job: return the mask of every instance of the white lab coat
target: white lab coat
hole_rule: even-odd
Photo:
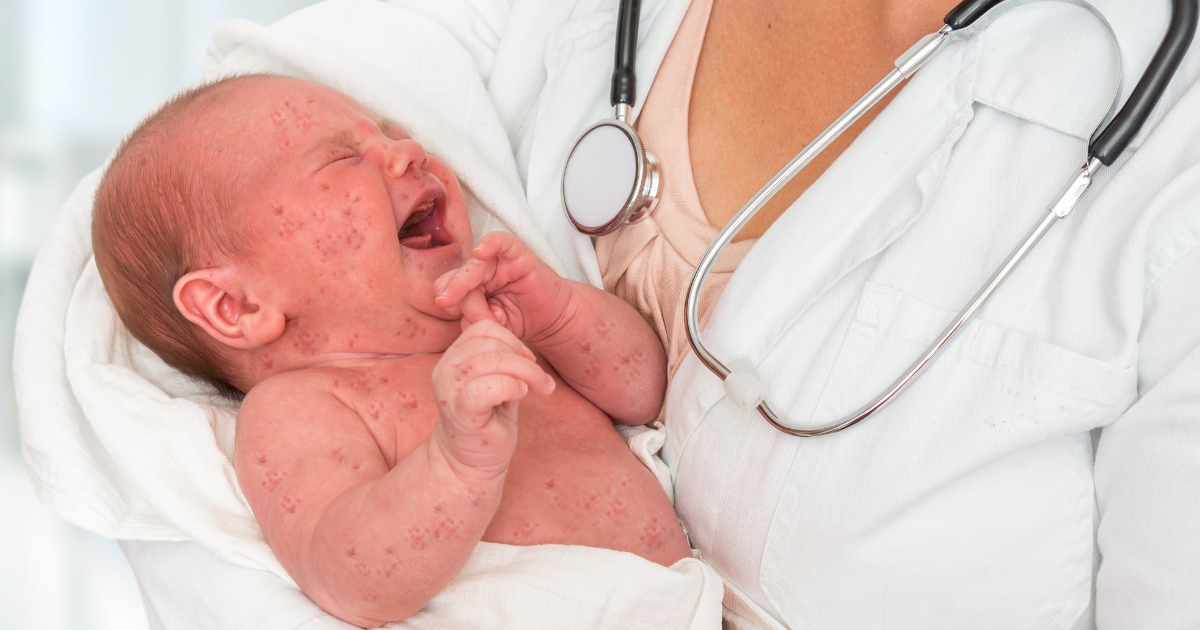
[[[836,436],[805,440],[785,436],[727,401],[719,381],[689,356],[668,391],[666,460],[676,481],[676,506],[696,546],[725,577],[776,618],[793,628],[1200,628],[1200,355],[1200,325],[1189,306],[1200,303],[1200,89],[1200,53],[1189,54],[1144,136],[1114,169],[1105,169],[1080,210],[1051,233],[943,357],[901,398],[866,423]],[[800,424],[819,426],[853,410],[896,377],[992,272],[1084,160],[1087,134],[1104,109],[1115,50],[1094,21],[1069,6],[1042,4],[1019,9],[980,38],[953,44],[916,79],[755,246],[732,279],[704,335],[720,358],[751,358],[765,378],[771,405]],[[441,21],[470,51],[510,138],[534,219],[571,274],[598,284],[599,274],[589,240],[570,231],[557,192],[562,165],[580,129],[605,116],[617,0],[392,0]],[[189,543],[125,542],[155,616],[193,627],[327,627],[300,597],[277,608],[196,606],[190,596],[217,603],[251,586],[263,593],[283,582],[222,563]],[[1120,38],[1128,92],[1156,47],[1170,11],[1167,0],[1095,0]],[[687,0],[643,0],[638,66],[640,103],[686,9]],[[195,587],[194,573],[226,576]]]

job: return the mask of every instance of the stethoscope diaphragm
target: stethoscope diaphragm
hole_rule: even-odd
[[[659,198],[661,177],[657,160],[645,150],[636,132],[629,123],[636,94],[635,60],[640,0],[619,0],[616,46],[610,100],[615,109],[613,118],[596,123],[586,130],[572,149],[564,169],[561,191],[564,208],[569,219],[580,232],[592,236],[600,236],[613,232],[624,225],[642,220],[652,212]]]
[[[619,118],[598,122],[586,131],[573,148],[566,165],[562,183],[562,198],[568,217],[579,231],[594,236],[607,234],[628,223],[635,223],[645,218],[655,207],[659,198],[661,176],[657,160],[644,149],[636,133],[624,120]]]

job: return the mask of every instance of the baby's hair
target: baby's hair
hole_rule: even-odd
[[[121,143],[97,191],[93,211],[92,242],[96,263],[105,287],[121,319],[132,335],[151,349],[169,365],[213,385],[222,394],[237,400],[243,394],[231,384],[233,367],[206,333],[179,313],[173,299],[174,284],[185,274],[215,263],[221,257],[237,257],[247,248],[246,238],[238,228],[234,204],[237,191],[237,175],[219,152],[206,151],[201,120],[213,121],[214,111],[229,99],[233,84],[274,75],[241,75],[198,86],[178,94],[149,116]],[[205,155],[205,160],[189,159],[186,149]]]

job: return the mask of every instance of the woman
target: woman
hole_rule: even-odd
[[[1191,525],[1199,516],[1195,369],[1200,369],[1200,329],[1187,307],[1200,275],[1200,177],[1196,173],[1197,53],[1189,55],[1136,151],[1100,178],[1084,210],[1053,232],[954,345],[908,392],[872,420],[836,436],[807,440],[788,437],[726,400],[720,382],[687,353],[679,300],[693,264],[714,233],[773,172],[879,78],[911,43],[939,26],[952,1],[692,0],[644,0],[638,72],[641,132],[663,163],[666,197],[652,219],[596,241],[568,233],[558,182],[573,141],[592,122],[611,115],[607,100],[616,2],[546,0],[396,3],[439,19],[471,52],[509,135],[535,219],[572,272],[613,290],[642,310],[668,344],[674,374],[664,415],[668,438],[663,454],[676,483],[676,507],[698,550],[737,588],[775,620],[790,627],[1142,627],[1200,625],[1192,585],[1200,583],[1200,547]],[[1084,159],[1086,140],[1107,109],[1116,52],[1099,23],[1077,8],[1046,2],[1015,11],[978,37],[952,43],[869,125],[864,120],[794,181],[743,231],[720,264],[704,301],[705,337],[719,357],[749,357],[767,382],[768,400],[797,426],[823,426],[858,407],[885,386],[930,342],[1033,224]],[[1154,50],[1170,4],[1165,0],[1130,5],[1108,0],[1095,3],[1116,28],[1133,78]],[[201,552],[154,543],[125,544],[160,614],[187,585],[153,566],[161,553],[205,567]]]

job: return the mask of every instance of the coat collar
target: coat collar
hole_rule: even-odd
[[[951,41],[939,56],[921,71],[894,101],[776,223],[741,263],[710,319],[706,338],[718,356],[760,359],[783,333],[846,274],[890,245],[913,225],[941,186],[942,178],[955,146],[981,104],[1086,141],[1109,108],[1114,90],[1118,57],[1112,36],[1104,25],[1079,7],[1046,1],[1015,8],[975,36]]]
[[[975,37],[949,44],[941,59],[956,58],[955,64],[936,61],[920,72],[906,92],[923,83],[949,99],[933,106],[949,119],[937,124],[945,140],[929,151],[924,169],[908,170],[908,183],[928,195],[940,176],[936,154],[948,152],[976,102],[1082,139],[1088,138],[1110,103],[1118,55],[1109,30],[1081,8],[1046,0],[1012,9]],[[562,166],[579,132],[597,120],[611,116],[607,95],[617,0],[584,1],[577,4],[570,19],[559,27],[549,41],[546,54],[547,83],[517,148],[518,159],[536,219],[574,273],[598,285],[599,277],[590,240],[572,232],[562,213],[558,184]],[[831,196],[832,206],[846,211],[828,217],[833,225],[821,224],[821,233],[838,231],[839,237],[825,240],[825,244],[850,242],[858,245],[837,255],[841,263],[827,270],[835,278],[892,242],[919,216],[920,201],[907,211],[883,208],[842,191]],[[1169,11],[1166,0],[1144,0],[1136,11],[1118,0],[1095,0],[1095,4],[1116,30],[1124,60],[1126,93],[1146,64],[1166,23]],[[689,0],[644,0],[638,56],[638,104],[643,103],[654,76],[688,6]],[[804,195],[790,213],[815,202],[816,192]],[[869,128],[846,154],[866,151],[859,146],[873,131]],[[854,227],[860,223],[874,235],[866,241]],[[941,73],[942,87],[934,89],[928,75]],[[870,210],[888,213],[881,222],[870,216]],[[868,178],[857,178],[856,187],[868,187]],[[903,95],[888,110],[897,110]],[[845,154],[839,163],[850,161]]]

